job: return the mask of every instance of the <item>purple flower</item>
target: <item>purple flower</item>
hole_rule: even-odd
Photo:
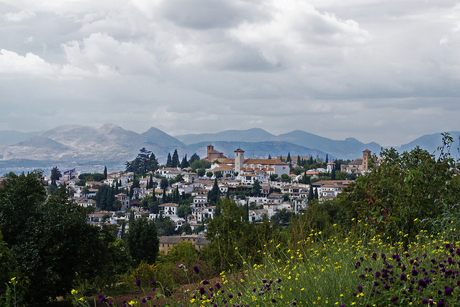
[[[206,280],[203,280],[202,284],[205,285],[210,283]]]
[[[274,297],[271,301],[274,303],[276,303],[276,299]]]
[[[150,282],[152,286],[156,284],[156,279],[154,279]]]
[[[390,288],[390,286],[388,285],[384,285],[384,289],[387,290],[391,289]]]
[[[363,291],[363,287],[362,286],[358,286],[357,288],[359,292],[362,292]]]
[[[206,292],[204,288],[202,286],[199,291],[200,293],[200,294],[204,295]]]
[[[234,295],[230,294],[228,296],[230,299],[234,297],[232,296]]]
[[[418,284],[420,287],[425,288],[427,287],[427,284],[425,280],[421,279],[419,279]]]
[[[136,286],[140,287],[142,283],[140,279],[137,279],[135,283],[136,285]]]
[[[396,302],[398,299],[397,295],[395,298],[394,296],[391,300],[391,302]]]
[[[195,265],[193,268],[193,269],[197,275],[200,271],[200,268],[199,270],[198,266]]]
[[[446,288],[444,292],[445,296],[450,296],[452,293],[453,289],[449,288]]]

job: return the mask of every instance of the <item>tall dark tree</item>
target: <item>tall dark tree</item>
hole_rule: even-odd
[[[290,153],[289,151],[287,157],[286,161],[287,163],[291,163],[292,162],[290,154]]]
[[[189,167],[189,162],[187,160],[187,156],[185,153],[184,159],[183,157],[181,164],[180,162],[180,167],[181,169]]]
[[[336,172],[334,167],[331,172],[331,180],[336,180]]]
[[[104,179],[107,179],[107,174],[108,170],[107,172],[107,167],[104,167],[104,173],[103,171],[104,177]]]
[[[166,167],[170,167],[172,166],[172,162],[171,155],[172,154],[168,153],[166,165]]]
[[[181,165],[180,164],[178,153],[176,148],[175,150],[172,157],[171,163],[171,167],[175,168]]]
[[[51,178],[51,184],[55,185],[56,187],[56,181],[58,181],[61,176],[62,178],[62,175],[57,166],[52,168],[51,173],[50,180]]]
[[[310,184],[309,190],[308,199],[309,202],[313,200],[314,198],[314,194],[312,185]]]
[[[258,180],[255,180],[255,181],[252,188],[252,192],[253,196],[257,196],[261,194],[261,186]]]
[[[325,162],[326,164],[330,161],[328,161],[329,159],[328,158],[328,154],[326,154]]]
[[[198,161],[200,160],[199,154],[198,156],[195,152],[190,158],[189,163],[189,167],[193,162]]]
[[[208,193],[208,201],[212,204],[218,204],[220,197],[220,190],[217,181],[217,179],[216,178],[213,187]]]
[[[136,219],[130,219],[129,224],[129,229],[127,234],[125,238],[129,252],[134,261],[138,264],[143,260],[149,264],[154,264],[159,252],[159,240],[157,234],[157,229],[154,221],[151,221],[144,217]]]

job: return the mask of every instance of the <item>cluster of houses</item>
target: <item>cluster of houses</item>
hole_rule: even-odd
[[[207,196],[217,177],[219,190],[223,194],[234,191],[243,191],[251,188],[257,180],[260,185],[260,194],[236,202],[242,205],[247,204],[256,209],[248,211],[250,220],[255,222],[262,220],[264,216],[270,218],[282,210],[296,213],[307,208],[310,185],[299,183],[301,175],[290,174],[290,164],[277,159],[245,159],[243,149],[235,149],[235,158],[231,159],[226,157],[210,144],[207,148],[207,155],[205,159],[212,163],[205,176],[200,177],[189,169],[169,168],[160,168],[153,174],[139,179],[139,187],[133,189],[134,198],[130,199],[126,193],[115,194],[115,198],[121,202],[122,206],[119,212],[106,212],[96,211],[89,216],[89,223],[99,223],[103,222],[121,225],[129,220],[129,214],[124,212],[128,209],[134,212],[134,218],[145,216],[152,220],[160,217],[168,217],[174,222],[176,229],[188,223],[193,231],[208,219],[213,219],[216,208],[208,200]],[[74,191],[74,200],[82,206],[87,207],[91,206],[96,208],[96,202],[90,197],[96,195],[99,186],[104,184],[110,186],[117,186],[129,191],[133,184],[134,174],[121,171],[109,173],[103,182],[86,182],[85,186],[78,186],[79,180],[74,169],[65,173],[58,184],[65,184]],[[166,194],[171,194],[177,189],[180,194],[192,194],[193,200],[190,205],[191,213],[183,219],[177,215],[178,203],[165,203],[159,206],[161,214],[154,214],[143,210],[136,206],[138,202],[134,200],[146,197],[156,197],[161,200],[163,192],[160,188],[161,177],[169,179],[177,178],[178,174],[182,176],[182,181],[174,183],[166,189]],[[317,193],[320,199],[333,199],[352,181],[344,180],[324,180],[313,183],[312,187]],[[367,171],[370,154],[370,150],[365,150],[362,158],[357,159],[347,165],[341,165],[341,171],[357,174]],[[327,163],[327,168],[307,171],[307,175],[315,177],[319,173],[331,172],[334,167],[334,163]],[[285,174],[290,177],[292,182],[270,181],[271,174],[280,177]],[[270,189],[279,191],[270,193]],[[153,183],[154,187],[147,188]]]

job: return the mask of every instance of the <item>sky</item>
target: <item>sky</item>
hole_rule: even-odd
[[[337,140],[353,137],[365,143],[373,141],[385,146],[397,146],[408,143],[421,135],[460,129],[460,2],[444,0],[314,0],[308,1],[286,0],[24,0],[0,0],[0,130],[43,131],[62,125],[77,124],[97,127],[109,122],[139,133],[155,127],[171,135],[217,132],[232,129],[261,128],[276,135],[298,129]]]

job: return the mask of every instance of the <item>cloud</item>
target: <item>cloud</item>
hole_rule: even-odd
[[[61,45],[69,65],[85,70],[94,71],[104,76],[123,74],[139,74],[158,73],[157,62],[155,56],[147,51],[142,45],[130,42],[120,42],[105,33],[95,33],[80,41],[73,41]]]
[[[311,5],[302,1],[294,0],[289,0],[282,3],[273,1],[271,4],[272,8],[272,19],[259,22],[245,22],[236,28],[228,31],[229,34],[244,45],[257,48],[266,60],[274,65],[280,63],[289,63],[290,65],[309,64],[317,63],[318,58],[326,57],[330,60],[322,63],[330,62],[331,56],[343,57],[343,47],[351,48],[365,44],[370,40],[370,34],[365,30],[361,29],[357,22],[350,20],[341,20],[333,14],[319,12]],[[325,51],[325,54],[321,55],[321,51]]]
[[[31,53],[27,53],[24,57],[14,52],[2,49],[0,51],[0,75],[9,76],[23,76],[46,77],[50,77],[57,73],[58,67],[54,65],[48,63],[38,56]]]
[[[32,11],[26,10],[28,11],[23,10],[18,13],[8,13],[4,15],[4,17],[7,21],[18,22],[22,21],[23,20],[31,18],[36,16],[36,14]]]

